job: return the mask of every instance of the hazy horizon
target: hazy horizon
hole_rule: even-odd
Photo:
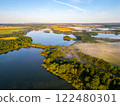
[[[85,25],[83,24],[88,25],[90,24],[91,25],[99,24],[104,25],[102,24],[107,25],[120,25],[120,22],[107,22],[95,23],[41,23],[43,22],[39,23],[40,22],[37,23],[33,22],[27,23],[28,22],[24,23],[0,23],[1,24],[81,24]]]

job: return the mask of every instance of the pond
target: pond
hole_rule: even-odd
[[[42,31],[33,31],[29,32],[26,36],[31,37],[33,39],[33,43],[41,43],[43,45],[54,45],[52,46],[59,45],[69,45],[74,43],[76,41],[70,40],[72,41],[67,41],[63,40],[63,37],[66,36],[65,34],[56,34],[51,31],[50,33],[45,33]],[[70,38],[76,38],[72,35],[67,35],[68,36],[72,37]]]
[[[94,37],[99,38],[103,38],[116,39],[120,39],[120,33],[119,35],[111,34],[100,33],[96,36],[91,36]]]
[[[40,52],[44,51],[42,49],[32,48],[23,48],[19,50],[14,50],[13,52],[9,52],[6,54],[4,54],[0,55],[0,89],[49,89],[62,89],[60,90],[69,89],[76,89],[70,84],[69,84],[64,80],[52,74],[42,67],[43,61],[46,58],[42,56],[41,57]],[[58,34],[48,33],[44,33],[41,31],[31,31],[33,32],[29,32],[26,36],[28,36],[32,37],[34,43],[40,43],[46,45],[69,45],[75,42],[76,41],[64,41],[62,36],[66,36],[62,34],[56,35]],[[72,35],[69,36],[73,37]]]

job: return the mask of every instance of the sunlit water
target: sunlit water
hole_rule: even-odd
[[[8,52],[10,53],[0,55],[0,89],[74,89],[71,84],[68,84],[65,80],[61,79],[55,75],[52,74],[42,67],[43,61],[46,58],[42,56],[41,57],[40,52],[44,51],[42,49],[32,48],[23,48],[18,51]],[[33,40],[34,43],[40,43],[46,45],[69,45],[75,42],[76,41],[64,41],[62,37],[66,35],[61,34],[59,35],[51,33],[44,33],[41,31],[33,31],[29,33],[28,32],[27,36],[31,36]],[[69,36],[73,37],[72,35]]]
[[[63,37],[66,36],[65,34],[56,34],[51,31],[51,33],[45,33],[42,31],[33,31],[29,32],[26,36],[28,36],[32,38],[33,39],[33,43],[41,43],[43,45],[69,45],[74,43],[76,41],[70,40],[72,41],[67,41],[63,40]],[[72,37],[70,38],[76,38],[72,35],[67,35],[68,36]]]
[[[120,34],[118,35],[112,34],[108,34],[100,33],[96,36],[91,36],[94,37],[99,38],[103,38],[116,39],[120,39]]]

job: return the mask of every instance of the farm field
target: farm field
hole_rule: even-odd
[[[17,37],[8,37],[4,38],[0,38],[0,40],[14,40],[19,38]]]
[[[0,34],[12,34],[13,32],[17,32],[25,30],[27,27],[17,27],[5,26],[3,27],[2,25],[0,28]]]

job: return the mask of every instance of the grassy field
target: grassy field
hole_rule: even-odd
[[[27,28],[25,27],[18,27],[6,26],[0,26],[0,29],[16,29]]]
[[[8,37],[4,38],[0,38],[0,40],[14,40],[19,38],[17,37]]]
[[[94,57],[97,57],[101,59],[105,59],[104,60],[113,64],[115,64],[119,66],[120,66],[120,57],[119,59],[120,55],[120,43],[107,43],[109,44],[105,43],[76,43],[72,45],[73,47],[73,48],[82,50],[82,52],[83,52]]]
[[[65,31],[70,31],[75,29],[73,28],[54,28],[54,30]]]
[[[81,31],[74,31],[74,28],[54,28],[52,29],[64,32],[66,31],[75,32],[83,32]]]
[[[17,27],[5,26],[0,26],[0,34],[12,34],[14,32],[22,31],[27,27]]]
[[[12,34],[14,32],[22,31],[24,29],[0,29],[0,34]]]

